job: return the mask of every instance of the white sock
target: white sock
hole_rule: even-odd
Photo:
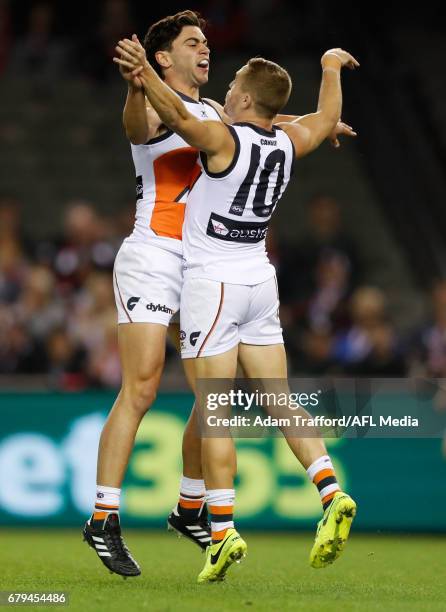
[[[206,491],[206,499],[211,517],[211,524],[212,538],[213,542],[221,539],[221,537],[215,534],[219,532],[224,532],[228,529],[234,527],[233,514],[233,510],[235,498],[235,489],[215,489]],[[223,507],[227,507],[229,511],[222,514],[218,510]]]
[[[319,492],[324,511],[328,507],[335,493],[340,490],[331,460],[328,455],[324,455],[313,462],[306,471],[310,479],[316,486]]]
[[[95,514],[100,513],[119,512],[121,488],[108,487],[108,486],[97,485],[96,490],[95,510]]]
[[[187,477],[183,475],[180,482],[180,499],[183,494],[186,498],[191,497],[196,498],[205,496],[205,484],[203,479],[194,479]]]
[[[330,458],[328,455],[323,455],[314,461],[306,470],[309,477],[311,481],[313,481],[315,474],[324,469],[334,469]]]
[[[180,483],[180,491],[177,509],[184,517],[187,517],[192,520],[198,518],[205,502],[205,485],[203,479],[194,479],[182,476]]]

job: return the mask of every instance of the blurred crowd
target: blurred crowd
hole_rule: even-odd
[[[88,386],[117,387],[120,383],[120,369],[116,338],[116,318],[111,273],[115,255],[122,239],[119,233],[120,225],[98,215],[91,204],[79,201],[67,204],[61,236],[52,240],[32,241],[21,233],[21,204],[9,196],[0,199],[0,333],[2,340],[0,347],[0,373],[46,374],[49,386],[70,390],[82,389]]]
[[[432,288],[427,315],[409,330],[401,331],[398,326],[398,313],[391,311],[385,292],[381,288],[367,284],[367,275],[361,262],[361,250],[343,228],[341,206],[334,198],[319,195],[308,203],[305,237],[293,245],[286,245],[281,249],[275,249],[281,300],[281,317],[292,372],[319,375],[336,375],[378,377],[399,377],[408,375],[444,377],[446,373],[446,280],[437,280]]]
[[[112,269],[115,255],[123,238],[132,230],[133,209],[116,219],[100,217],[91,203],[82,201],[69,202],[66,206],[61,234],[53,239],[33,240],[22,234],[21,203],[11,197],[3,196],[0,202],[0,374],[40,374],[46,378],[49,387],[66,390],[80,390],[88,387],[119,388],[121,376],[117,343],[116,316],[112,284]],[[281,315],[292,375],[403,376],[410,373],[435,377],[446,377],[446,281],[438,281],[432,290],[430,315],[417,328],[402,336],[389,313],[386,297],[381,289],[365,284],[359,249],[343,229],[341,206],[335,199],[319,195],[308,203],[306,228],[302,239],[289,245],[280,243],[271,231],[268,249],[277,270],[281,299]],[[170,348],[167,359],[177,359]]]

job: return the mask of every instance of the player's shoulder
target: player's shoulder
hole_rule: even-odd
[[[278,138],[287,138],[287,137],[279,125],[274,125],[269,129],[266,128],[251,122],[241,121],[232,124],[232,128],[238,132],[242,137],[248,140],[259,141],[261,144],[276,145]]]
[[[288,135],[290,131],[292,132],[296,124],[284,122],[278,122],[280,123],[275,123],[273,124],[273,128],[276,132],[277,133],[283,133],[287,135]]]
[[[201,101],[206,105],[214,110],[220,118],[221,119],[223,118],[224,112],[223,106],[219,103],[209,98],[200,98]]]
[[[217,117],[223,122],[227,125],[232,125],[232,120],[225,111],[224,107],[219,103],[212,99],[206,98],[201,98],[202,102],[212,109],[216,117]]]
[[[276,130],[276,133],[280,139],[285,142],[289,143],[291,147],[294,156],[296,156],[296,145],[302,137],[301,133],[302,127],[298,124],[289,122],[281,122],[273,125]]]

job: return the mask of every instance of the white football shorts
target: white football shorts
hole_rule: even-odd
[[[174,321],[178,322],[178,314],[182,282],[182,256],[150,244],[138,242],[124,241],[116,257],[113,272],[113,279],[115,298],[118,315],[118,323],[157,323],[167,326]]]
[[[270,345],[283,343],[282,331],[279,316],[279,301],[276,278],[274,276],[264,282],[254,285],[229,284],[211,280],[194,278],[185,279],[181,296],[181,330],[180,334],[182,358],[192,358],[210,356],[224,353],[240,343],[259,345]]]

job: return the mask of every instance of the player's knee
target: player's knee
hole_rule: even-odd
[[[144,413],[149,409],[154,402],[156,398],[156,386],[153,381],[149,380],[150,381],[139,381],[136,386],[134,399],[135,401],[135,406],[138,411]]]
[[[156,399],[157,384],[152,380],[143,380],[143,379],[134,382],[131,387],[124,390],[124,394],[127,398],[126,404],[130,406],[132,410],[142,417],[149,409]]]

